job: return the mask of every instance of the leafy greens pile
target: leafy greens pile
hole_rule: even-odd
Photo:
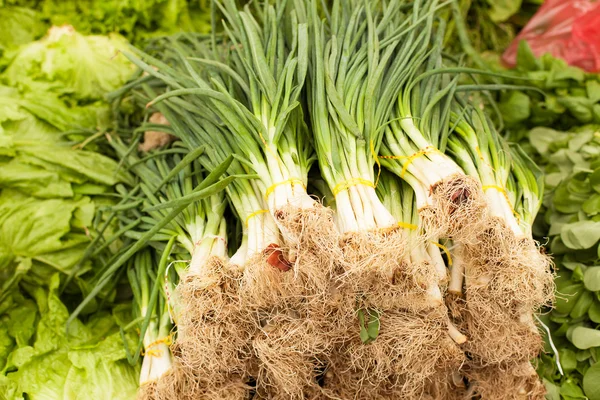
[[[556,305],[551,313],[546,316],[546,321],[552,332],[552,343],[559,349],[556,355],[549,346],[547,354],[542,355],[539,372],[544,377],[552,399],[566,399],[579,398],[600,399],[600,332],[597,328],[600,323],[600,269],[598,265],[600,232],[600,125],[587,125],[563,132],[544,127],[533,128],[530,133],[530,141],[546,163],[546,194],[544,202],[546,209],[543,220],[538,223],[538,230],[550,238],[550,248],[558,268]]]
[[[526,42],[520,42],[517,58],[518,62],[514,72],[520,78],[527,78],[527,84],[542,90],[539,92],[530,90],[526,91],[515,90],[503,94],[500,99],[499,106],[510,136],[512,140],[520,141],[527,136],[529,129],[538,126],[551,126],[560,130],[568,130],[574,127],[591,123],[600,124],[600,79],[597,74],[588,73],[576,67],[570,66],[563,60],[555,58],[547,54],[539,58],[535,57]]]
[[[481,57],[485,59],[501,53],[507,48],[519,32],[543,2],[543,0],[459,0],[456,7],[466,24],[449,17],[450,22],[445,42],[446,48],[455,48],[460,52],[466,49],[470,57]],[[460,42],[456,40],[462,34],[466,35],[471,43],[472,48],[460,49]]]
[[[72,309],[91,289],[90,281],[103,262],[84,255],[90,241],[89,231],[100,222],[95,216],[102,208],[115,203],[115,187],[130,180],[126,174],[117,172],[117,162],[98,152],[104,146],[100,140],[112,124],[111,110],[103,95],[124,83],[132,71],[130,64],[117,52],[128,44],[121,36],[85,36],[68,27],[53,27],[43,39],[15,47],[10,59],[2,62],[6,67],[0,79],[0,399],[76,399],[83,393],[93,399],[124,399],[134,397],[137,385],[138,368],[128,364],[120,330],[131,320],[130,306],[119,305],[127,295],[127,285],[118,286],[119,282],[101,293],[98,301],[85,309],[85,319],[72,321],[67,332],[66,322]]]
[[[191,31],[208,32],[210,28],[210,1],[206,0],[93,0],[71,1],[67,2],[59,0],[2,0],[0,6],[7,6],[0,10],[0,33],[10,32],[10,35],[0,34],[0,51],[39,38],[52,25],[57,26],[67,24],[74,26],[76,30],[84,34],[100,34],[119,33],[135,43],[152,36],[163,35],[181,31]]]
[[[543,207],[534,226],[534,234],[543,241],[548,241],[557,269],[557,298],[554,308],[541,318],[551,333],[546,339],[545,353],[540,356],[538,372],[543,378],[548,391],[547,398],[551,400],[600,399],[600,246],[600,77],[568,65],[565,61],[546,55],[536,59],[526,42],[519,44],[516,69],[512,71],[516,79],[502,82],[514,85],[523,85],[523,77],[529,89],[505,91],[498,95],[497,107],[505,124],[507,137],[520,143],[545,171],[545,191]]]
[[[106,312],[94,314],[86,324],[76,321],[70,325],[67,336],[65,326],[69,312],[58,296],[59,275],[55,274],[50,279],[49,288],[44,288],[42,282],[30,282],[22,285],[23,293],[15,293],[14,304],[0,315],[0,399],[78,399],[83,397],[98,399],[130,399],[135,396],[138,368],[131,367],[127,362],[118,325],[120,318],[130,318],[126,315],[119,316],[127,307],[114,308],[113,315]]]

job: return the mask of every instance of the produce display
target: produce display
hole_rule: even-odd
[[[528,149],[545,172],[545,190],[543,210],[534,226],[535,235],[548,241],[547,247],[554,258],[557,270],[556,286],[557,294],[553,311],[539,317],[552,332],[546,343],[546,352],[541,355],[538,371],[545,381],[549,399],[598,398],[600,391],[600,365],[598,361],[598,329],[600,304],[598,296],[597,243],[600,238],[595,232],[598,228],[598,171],[600,116],[600,80],[598,76],[567,65],[564,61],[545,56],[539,59],[534,58],[526,45],[520,47],[516,72],[520,76],[539,79],[532,83],[545,93],[516,91],[502,95],[498,105],[503,114],[509,136]]]
[[[549,55],[535,56],[526,42],[519,43],[514,70],[501,65],[501,55],[540,4],[529,1],[279,0],[264,2],[178,0],[57,2],[52,0],[4,0],[0,14],[0,399],[543,399],[600,399],[600,332],[600,273],[596,273],[600,235],[600,78]]]

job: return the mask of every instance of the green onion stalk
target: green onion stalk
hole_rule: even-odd
[[[186,167],[191,169],[190,163],[198,154],[186,158],[174,158],[179,161],[175,164],[163,164],[166,160],[154,160],[154,156],[150,156],[137,162],[135,158],[128,164],[135,173],[137,181],[131,189],[122,195],[122,200],[115,206],[106,207],[109,217],[104,227],[100,228],[99,235],[93,239],[86,253],[86,257],[107,252],[111,254],[107,257],[104,265],[96,274],[94,278],[95,285],[90,292],[71,314],[69,322],[76,318],[80,312],[104,290],[114,284],[126,263],[139,251],[155,242],[168,241],[173,236],[177,238],[181,247],[193,251],[194,244],[198,239],[191,237],[188,232],[195,232],[194,221],[189,216],[194,215],[192,203],[202,200],[222,191],[235,177],[220,178],[231,164],[232,158],[227,160],[210,174],[204,176],[187,171],[187,175],[181,171]],[[122,159],[132,157],[131,153],[135,148],[136,142],[128,150],[117,136],[109,136],[109,141]],[[115,217],[121,222],[121,229],[104,237],[108,232],[105,228]],[[183,152],[187,153],[186,149],[171,149],[166,153],[173,154]],[[122,243],[120,250],[115,253],[113,243]],[[191,192],[182,196],[181,187]],[[174,178],[175,182],[171,182],[165,187],[166,182]],[[183,212],[189,207],[189,213]],[[161,188],[166,189],[159,194]]]
[[[163,280],[159,275],[161,266],[165,266],[169,256],[161,257],[160,261],[155,259],[156,255],[154,251],[148,249],[138,253],[131,260],[127,273],[133,294],[133,314],[135,319],[140,321],[139,328],[142,336],[143,352],[143,358],[139,381],[140,385],[138,398],[153,398],[152,392],[157,390],[158,381],[166,375],[172,372],[173,366],[173,356],[170,350],[172,324],[168,310],[168,305],[165,298],[161,293],[158,298],[152,299],[152,289],[154,284]]]
[[[507,144],[499,139],[495,133],[490,130],[490,126],[487,122],[476,129],[470,123],[475,121],[462,118],[459,114],[453,113],[451,117],[455,135],[452,136],[448,143],[448,149],[467,174],[481,181],[483,190],[485,194],[490,214],[505,221],[512,231],[520,233],[520,227],[511,211],[511,207],[506,196],[506,192],[503,187],[510,174],[510,156],[507,151]],[[452,268],[449,286],[450,292],[458,296],[462,296],[462,290],[465,273],[465,250],[463,244],[458,241],[453,249],[454,258],[459,261]],[[481,121],[482,114],[480,110],[473,111],[477,116],[476,121]],[[490,276],[481,278],[487,280]]]
[[[211,163],[203,160],[206,156],[201,146],[191,153],[177,141],[169,149],[152,153],[141,160],[127,149],[115,138],[112,144],[123,158],[124,165],[138,177],[145,198],[140,211],[142,220],[150,222],[159,220],[174,207],[200,197],[179,212],[173,220],[154,236],[149,239],[149,244],[157,246],[156,242],[173,236],[177,245],[174,252],[180,259],[172,264],[178,276],[166,283],[171,314],[177,325],[178,371],[192,369],[186,373],[195,375],[201,390],[206,393],[229,391],[239,393],[244,390],[240,381],[245,374],[245,360],[250,356],[247,347],[252,330],[250,322],[239,304],[241,271],[231,270],[228,263],[227,226],[224,214],[227,205],[224,192],[211,190],[209,197],[199,195],[194,189],[200,187],[206,179],[202,165]],[[230,156],[224,163],[214,165],[211,174],[218,174],[231,168],[233,160]],[[239,182],[248,181],[245,176],[228,176],[225,182]],[[134,231],[126,234],[141,237],[143,233]],[[222,188],[230,185],[223,183]]]
[[[311,84],[308,90],[309,112],[321,174],[335,197],[336,222],[341,234],[365,232],[396,227],[396,220],[378,198],[375,189],[377,178],[374,168],[382,137],[381,127],[389,114],[391,101],[397,94],[395,88],[405,55],[395,52],[403,37],[396,23],[401,18],[399,7],[394,7],[393,1],[382,11],[378,11],[383,2],[334,1],[328,22],[319,19],[316,2],[312,1],[309,9],[311,22]]]
[[[523,237],[525,233],[518,221],[516,213],[511,204],[505,187],[511,171],[511,158],[507,143],[501,139],[494,129],[490,125],[482,110],[474,110],[471,117],[466,116],[462,118],[454,113],[451,119],[454,126],[454,131],[457,135],[453,136],[449,144],[450,150],[455,152],[455,158],[458,163],[462,163],[468,174],[478,177],[481,182],[487,201],[489,215],[501,219],[517,237]],[[455,145],[460,141],[464,144],[461,148]]]
[[[449,150],[466,172],[478,178],[482,183],[488,205],[489,217],[484,229],[477,233],[472,243],[464,243],[460,249],[464,262],[465,291],[468,314],[465,326],[470,340],[468,346],[476,362],[486,364],[526,361],[536,356],[542,345],[541,337],[533,319],[533,313],[552,298],[553,280],[548,257],[541,253],[531,235],[531,225],[541,202],[542,181],[540,171],[518,147],[510,147],[497,133],[491,123],[480,108],[465,106],[461,113],[455,113],[452,117],[455,133],[448,142]],[[451,282],[454,289],[462,286],[460,282]],[[462,279],[458,274],[451,274],[453,279]]]
[[[308,67],[308,37],[306,24],[298,24],[294,11],[287,13],[284,2],[277,1],[274,6],[265,2],[264,6],[257,5],[253,11],[248,5],[240,12],[233,0],[225,0],[220,6],[226,18],[225,27],[228,43],[233,49],[229,55],[229,67],[245,82],[239,90],[231,91],[216,83],[215,88],[232,97],[233,101],[239,102],[241,106],[239,126],[232,125],[232,140],[236,141],[245,158],[249,161],[252,168],[261,178],[261,191],[267,200],[272,214],[278,219],[280,210],[289,205],[304,209],[315,207],[315,201],[306,192],[308,170],[314,158],[307,127],[303,122],[300,98],[303,89]],[[289,29],[291,36],[286,35],[285,28]],[[195,60],[201,63],[208,60]]]
[[[295,1],[299,16],[310,20],[310,83],[307,90],[308,111],[321,175],[335,199],[335,221],[342,238],[340,242],[344,253],[343,262],[347,274],[381,272],[389,275],[391,270],[398,268],[398,261],[405,250],[403,232],[398,226],[398,222],[378,197],[376,191],[379,173],[375,168],[383,134],[383,127],[390,115],[406,59],[411,56],[411,49],[404,44],[412,29],[397,1],[383,1],[365,2],[357,1],[334,1],[328,19],[320,19],[317,1],[310,1],[306,10],[301,1]],[[360,285],[361,279],[352,282]]]
[[[506,268],[513,274],[519,273],[532,279],[529,283],[535,286],[522,290],[523,302],[535,301],[531,306],[535,308],[545,304],[547,300],[544,287],[548,284],[546,277],[549,272],[548,258],[541,253],[532,237],[532,225],[542,201],[543,183],[541,171],[517,145],[509,145],[500,137],[491,123],[480,108],[466,109],[460,114],[454,113],[452,117],[455,133],[449,141],[449,150],[467,173],[479,179],[486,195],[489,216],[492,221],[500,221],[496,224],[486,224],[488,230],[479,234],[481,238],[474,244],[467,244],[467,247],[478,250],[480,257],[501,268]],[[488,284],[491,276],[483,275],[480,284]],[[507,299],[507,305],[516,298]],[[533,293],[537,293],[537,299],[531,297]],[[494,237],[489,229],[495,229]],[[499,298],[507,298],[506,293]]]
[[[293,396],[316,384],[318,355],[322,350],[322,336],[329,334],[317,326],[321,321],[308,316],[307,299],[314,300],[319,296],[296,297],[298,291],[322,292],[327,286],[326,271],[322,264],[314,263],[313,275],[307,275],[303,263],[297,271],[301,279],[296,280],[296,274],[281,274],[293,266],[284,257],[279,247],[283,245],[280,232],[267,203],[265,185],[260,174],[255,174],[259,179],[236,179],[226,189],[229,200],[244,228],[240,249],[231,257],[231,262],[239,265],[243,271],[239,287],[239,298],[248,317],[232,330],[243,333],[247,331],[243,324],[249,320],[261,331],[253,342],[254,351],[259,359],[257,364],[261,378],[257,384],[260,390],[277,391]],[[225,87],[226,80],[219,74],[224,64],[210,63],[217,71],[205,68],[206,59],[187,59],[195,51],[184,42],[175,42],[171,44],[171,50],[180,54],[180,63],[173,67],[147,56],[142,56],[158,69],[156,70],[140,60],[133,59],[151,76],[159,78],[164,84],[171,80],[165,74],[183,76],[194,75],[198,84],[205,88],[193,95],[176,96],[177,90],[167,91],[161,96],[151,93],[152,87],[143,88],[144,95],[156,99],[149,104],[153,111],[161,112],[170,123],[162,128],[176,135],[189,150],[205,146],[209,149],[198,161],[209,171],[232,154],[236,155],[227,172],[231,176],[257,171],[240,148],[242,144],[233,129],[248,129],[238,121],[240,116],[232,111],[230,102],[218,100],[231,99],[237,110],[246,107],[229,94],[219,92],[208,86]],[[293,112],[289,118],[288,128],[302,127],[301,113]],[[293,308],[290,313],[282,312],[281,307]],[[305,277],[315,279],[307,285]],[[255,140],[248,133],[243,138]],[[210,98],[199,94],[211,93]],[[222,360],[223,356],[216,356],[215,360]],[[259,145],[251,142],[247,147]],[[291,369],[296,373],[289,375]]]
[[[205,68],[196,69],[201,63],[192,64],[192,58],[200,54],[206,55],[208,51],[206,43],[193,36],[186,36],[182,38],[168,38],[159,47],[160,59],[134,49],[135,54],[128,54],[129,59],[138,66],[146,75],[130,83],[125,92],[130,91],[136,102],[142,101],[151,112],[160,112],[169,124],[156,125],[146,124],[147,128],[174,136],[192,153],[201,149],[209,149],[197,160],[207,171],[214,171],[227,159],[229,165],[225,173],[227,177],[246,176],[251,170],[247,161],[239,154],[243,154],[233,136],[229,125],[221,123],[221,117],[216,113],[218,106],[227,112],[229,103],[215,105],[201,95],[207,93],[219,99],[225,98],[209,87],[208,79],[202,79],[199,75],[209,73],[219,81],[221,76]],[[266,253],[270,264],[286,271],[290,266],[282,256],[280,232],[272,216],[268,211],[268,205],[260,189],[258,179],[234,179],[226,189],[227,197],[236,215],[243,225],[243,233],[240,245],[236,252],[231,256],[230,263],[242,270],[248,261]],[[181,95],[183,89],[192,93],[196,91],[198,95]],[[186,89],[184,85],[192,86],[200,84],[201,88]],[[226,70],[231,71],[230,67],[214,62]]]
[[[233,154],[237,158],[228,174],[254,172],[258,178],[248,182],[234,183],[228,194],[238,216],[245,226],[245,233],[240,251],[232,257],[233,262],[242,266],[258,255],[265,255],[272,266],[287,271],[291,266],[282,254],[280,229],[277,225],[280,208],[284,203],[304,206],[315,203],[306,193],[307,172],[312,160],[312,152],[298,99],[306,72],[305,63],[298,60],[299,40],[287,51],[281,31],[281,17],[271,5],[264,10],[269,23],[264,25],[265,34],[260,36],[256,29],[258,24],[249,13],[235,10],[233,3],[227,1],[223,9],[236,28],[233,32],[228,29],[230,42],[223,46],[221,42],[207,43],[170,42],[174,63],[166,64],[147,55],[141,55],[158,70],[140,60],[132,59],[148,74],[157,78],[168,86],[167,90],[147,105],[161,111],[171,125],[171,131],[191,149],[206,146],[217,153],[209,156],[220,160]],[[214,160],[207,158],[206,168],[210,170]],[[296,24],[297,37],[305,30]],[[238,62],[223,63],[224,57]],[[267,43],[261,42],[263,36],[271,38]],[[263,73],[254,74],[255,68]]]
[[[543,202],[544,186],[544,173],[540,168],[524,151],[519,145],[514,144],[510,144],[510,150],[512,158],[511,171],[507,185],[507,191],[513,208],[519,217],[518,220],[525,237],[533,237],[532,229],[534,222]]]
[[[381,163],[410,184],[415,192],[417,204],[427,234],[434,238],[470,235],[474,224],[483,217],[485,205],[480,183],[475,178],[468,176],[458,164],[445,153],[451,129],[451,111],[456,104],[455,97],[458,86],[458,75],[453,73],[460,70],[445,67],[442,52],[445,24],[441,19],[434,25],[434,18],[430,17],[419,23],[415,22],[419,15],[415,14],[413,24],[421,27],[412,33],[407,45],[414,49],[403,70],[404,74],[401,83],[401,92],[395,104],[394,114],[386,128],[381,153]],[[429,3],[429,7],[421,7],[434,15],[441,5],[434,1]]]
[[[249,5],[242,11],[238,10],[234,1],[228,0],[218,4],[226,18],[225,27],[225,39],[205,44],[205,52],[179,47],[180,62],[184,70],[164,81],[172,88],[154,100],[153,105],[170,99],[173,104],[184,98],[192,104],[204,103],[203,108],[211,110],[203,116],[217,126],[225,125],[221,135],[211,137],[201,143],[212,147],[220,146],[222,141],[227,141],[237,158],[247,170],[257,174],[259,178],[254,183],[261,199],[266,200],[266,206],[253,210],[249,214],[266,209],[272,216],[287,240],[296,241],[299,231],[304,232],[302,213],[318,210],[316,201],[308,195],[306,190],[308,170],[315,158],[301,107],[301,96],[307,71],[307,25],[297,23],[294,13],[285,13],[282,4],[258,6],[251,12]],[[284,28],[289,28],[291,35],[285,35]]]
[[[429,253],[427,240],[422,235],[414,193],[411,187],[390,172],[382,171],[377,191],[383,203],[400,223],[406,237],[408,251],[400,261],[402,265],[389,280],[383,279],[374,281],[357,296],[357,314],[351,324],[347,326],[346,341],[342,351],[346,355],[337,360],[337,370],[333,373],[340,382],[335,385],[347,391],[336,394],[343,398],[361,397],[363,391],[373,397],[398,398],[420,398],[431,389],[427,386],[437,385],[440,380],[445,381],[448,375],[460,368],[466,359],[463,351],[459,346],[467,340],[450,321],[439,283],[436,259],[441,259],[441,265],[445,270],[445,264],[436,245],[437,255]],[[388,391],[396,385],[399,392]],[[357,320],[361,334],[357,335]],[[355,382],[360,382],[362,387],[356,387]]]
[[[377,191],[385,206],[397,220],[406,238],[406,246],[408,250],[402,260],[404,276],[397,276],[392,279],[397,283],[385,294],[389,295],[396,292],[407,297],[405,305],[402,301],[398,306],[407,309],[417,311],[429,308],[435,308],[444,304],[438,278],[441,268],[446,275],[446,266],[440,252],[441,248],[434,246],[436,250],[430,251],[429,244],[423,237],[420,232],[418,212],[414,206],[414,192],[408,185],[403,183],[394,175],[386,171],[382,171]]]
[[[282,245],[281,234],[275,220],[269,212],[266,200],[261,193],[258,179],[236,179],[226,188],[226,194],[236,215],[243,225],[243,232],[239,248],[231,257],[230,264],[236,266],[241,271],[249,263],[257,257],[266,257],[269,264],[278,269],[285,271],[289,270],[291,266],[280,249]],[[205,116],[211,114],[213,110],[202,100],[193,104],[203,115],[194,115],[185,108],[178,106],[179,101],[164,100],[154,106],[163,112],[174,127],[171,131],[178,137],[187,148],[196,150],[205,147],[209,149],[197,161],[209,171],[213,171],[223,162],[233,155],[236,155],[226,172],[229,177],[244,176],[254,178],[258,175],[248,176],[248,172],[253,172],[244,162],[239,161],[239,150],[234,143],[224,140],[231,134],[228,127],[217,123]]]
[[[402,228],[406,230],[407,239],[407,246],[411,249],[409,254],[405,256],[404,263],[415,266],[411,279],[414,280],[413,285],[413,294],[406,305],[400,306],[406,309],[416,311],[420,311],[424,309],[433,309],[441,307],[445,310],[442,293],[445,288],[439,278],[442,274],[446,276],[446,264],[441,254],[445,252],[450,266],[454,261],[446,246],[434,242],[424,237],[419,224],[420,220],[417,208],[414,191],[407,183],[400,181],[387,172],[382,172],[382,189],[377,188],[386,205],[401,223]],[[466,343],[467,339],[448,318],[447,327],[449,336],[458,344]],[[424,300],[418,300],[418,295],[424,296]]]
[[[122,158],[123,165],[138,178],[143,200],[140,206],[141,220],[149,225],[153,221],[159,221],[167,216],[172,208],[187,201],[192,200],[179,214],[154,236],[149,239],[148,243],[158,240],[164,240],[174,235],[184,254],[191,256],[187,270],[187,274],[201,275],[207,261],[213,255],[226,262],[228,258],[227,243],[227,226],[223,216],[227,205],[223,192],[218,192],[193,202],[194,190],[203,180],[202,168],[197,159],[202,156],[204,149],[199,149],[194,153],[190,153],[184,148],[176,144],[172,148],[170,153],[161,154],[160,151],[140,159],[138,155],[131,153],[116,136],[111,140],[111,144]],[[144,233],[132,230],[123,234],[138,240]]]

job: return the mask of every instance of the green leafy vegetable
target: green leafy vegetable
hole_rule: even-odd
[[[544,95],[533,91],[502,93],[496,99],[505,124],[508,138],[521,143],[544,169],[546,192],[544,196],[542,215],[538,217],[534,229],[541,241],[549,241],[550,252],[554,255],[558,272],[556,281],[557,297],[547,322],[552,334],[547,338],[546,355],[541,356],[537,372],[544,377],[549,399],[582,399],[597,396],[592,380],[598,368],[596,353],[600,343],[600,330],[596,329],[600,319],[600,270],[597,266],[600,256],[598,243],[600,239],[600,145],[599,114],[595,113],[600,97],[600,81],[596,75],[588,74],[548,55],[536,59],[526,43],[521,43],[518,52],[516,76],[531,78],[531,84],[543,90]],[[559,359],[564,375],[558,371],[556,365]],[[517,83],[509,80],[505,78],[504,83]]]
[[[12,60],[4,74],[4,79],[9,85],[17,87],[25,87],[34,91],[38,88],[30,82],[44,82],[49,84],[56,93],[70,95],[79,100],[100,100],[104,94],[121,86],[129,77],[133,71],[133,67],[121,52],[128,47],[127,41],[119,35],[113,34],[106,36],[86,36],[79,33],[70,26],[66,25],[59,27],[52,27],[44,38],[38,41],[25,45]]]
[[[27,285],[28,290],[35,301],[27,300],[13,308],[2,317],[8,329],[2,336],[4,341],[13,343],[13,347],[7,358],[0,358],[0,364],[3,368],[0,374],[0,393],[4,393],[6,399],[77,399],[84,395],[96,399],[129,399],[134,397],[137,389],[137,380],[138,368],[130,366],[127,362],[123,343],[114,317],[109,314],[97,314],[85,324],[79,321],[70,325],[69,336],[66,335],[65,326],[69,312],[58,296],[59,275],[52,275],[47,289],[37,285]],[[132,336],[127,336],[127,340],[132,340]]]
[[[593,246],[600,238],[600,225],[593,221],[580,221],[571,224],[563,225],[561,232],[561,238],[564,244],[573,249],[579,250],[580,249],[587,249]]]
[[[45,33],[48,27],[41,19],[40,13],[32,9],[21,7],[5,7],[0,7],[0,57],[4,56],[9,52],[19,46],[37,39]]]
[[[119,33],[131,40],[137,42],[152,36],[169,34],[182,31],[197,31],[207,33],[210,29],[210,1],[206,0],[90,0],[66,1],[56,0],[10,0],[9,3],[23,7],[37,10],[38,18],[45,23],[59,26],[66,24],[72,25],[79,31],[86,34],[100,34]]]
[[[600,400],[600,363],[595,364],[587,370],[583,378],[583,388],[586,395],[590,400]]]

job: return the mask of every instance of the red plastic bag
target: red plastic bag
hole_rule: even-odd
[[[548,53],[556,57],[564,59],[568,64],[576,66],[591,72],[600,71],[600,1],[580,0],[546,0],[537,12],[511,44],[502,57],[503,62],[509,66],[515,66],[518,43],[522,40],[526,40],[536,57]]]

